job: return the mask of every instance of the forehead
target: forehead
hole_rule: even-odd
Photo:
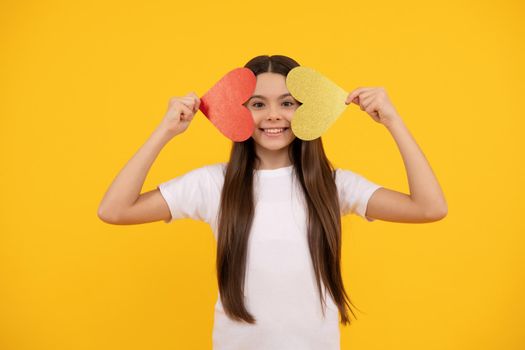
[[[261,95],[265,96],[269,98],[275,98],[281,95],[289,92],[286,86],[286,77],[280,74],[268,72],[257,75],[256,87],[253,94],[256,95]]]

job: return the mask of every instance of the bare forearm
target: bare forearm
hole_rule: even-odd
[[[396,118],[393,122],[386,126],[393,137],[401,153],[407,174],[409,187],[412,200],[420,205],[430,211],[447,211],[447,204],[439,183],[422,151],[404,123],[401,118]]]
[[[147,175],[153,163],[162,149],[171,137],[165,133],[160,129],[155,129],[145,143],[133,156],[120,171],[111,184],[104,196],[99,207],[99,213],[104,213],[107,215],[114,215],[120,211],[133,205],[140,195],[141,190]]]

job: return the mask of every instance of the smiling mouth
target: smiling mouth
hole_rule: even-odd
[[[263,129],[265,128],[260,128],[258,129],[262,131],[266,134],[271,135],[277,135],[281,134],[285,131],[289,129],[288,127],[283,127],[285,128],[269,128]]]

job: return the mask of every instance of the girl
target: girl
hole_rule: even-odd
[[[159,126],[113,181],[101,203],[98,214],[103,221],[114,224],[137,224],[163,220],[167,223],[180,218],[191,218],[208,222],[217,241],[217,259],[216,264],[219,293],[215,307],[213,349],[339,349],[339,314],[343,325],[350,324],[348,310],[352,304],[344,288],[340,269],[341,249],[341,215],[354,213],[370,221],[377,219],[394,222],[417,223],[436,221],[446,216],[447,205],[439,184],[423,154],[402,121],[383,88],[361,87],[349,93],[346,104],[354,103],[389,130],[397,143],[405,164],[409,182],[410,195],[385,188],[350,170],[334,169],[325,154],[321,138],[306,142],[295,137],[290,127],[294,111],[301,104],[286,90],[285,77],[299,63],[285,56],[275,55],[254,57],[245,65],[258,77],[254,94],[245,104],[253,116],[256,128],[251,138],[243,142],[233,142],[229,162],[203,166],[159,185],[157,189],[141,194],[142,185],[154,160],[167,142],[187,129],[200,105],[200,98],[194,93],[171,99],[167,113]]]

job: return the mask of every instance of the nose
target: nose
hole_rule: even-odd
[[[270,110],[268,115],[266,119],[269,120],[280,120],[281,118],[280,114],[279,114],[278,110],[276,110],[273,106]]]

